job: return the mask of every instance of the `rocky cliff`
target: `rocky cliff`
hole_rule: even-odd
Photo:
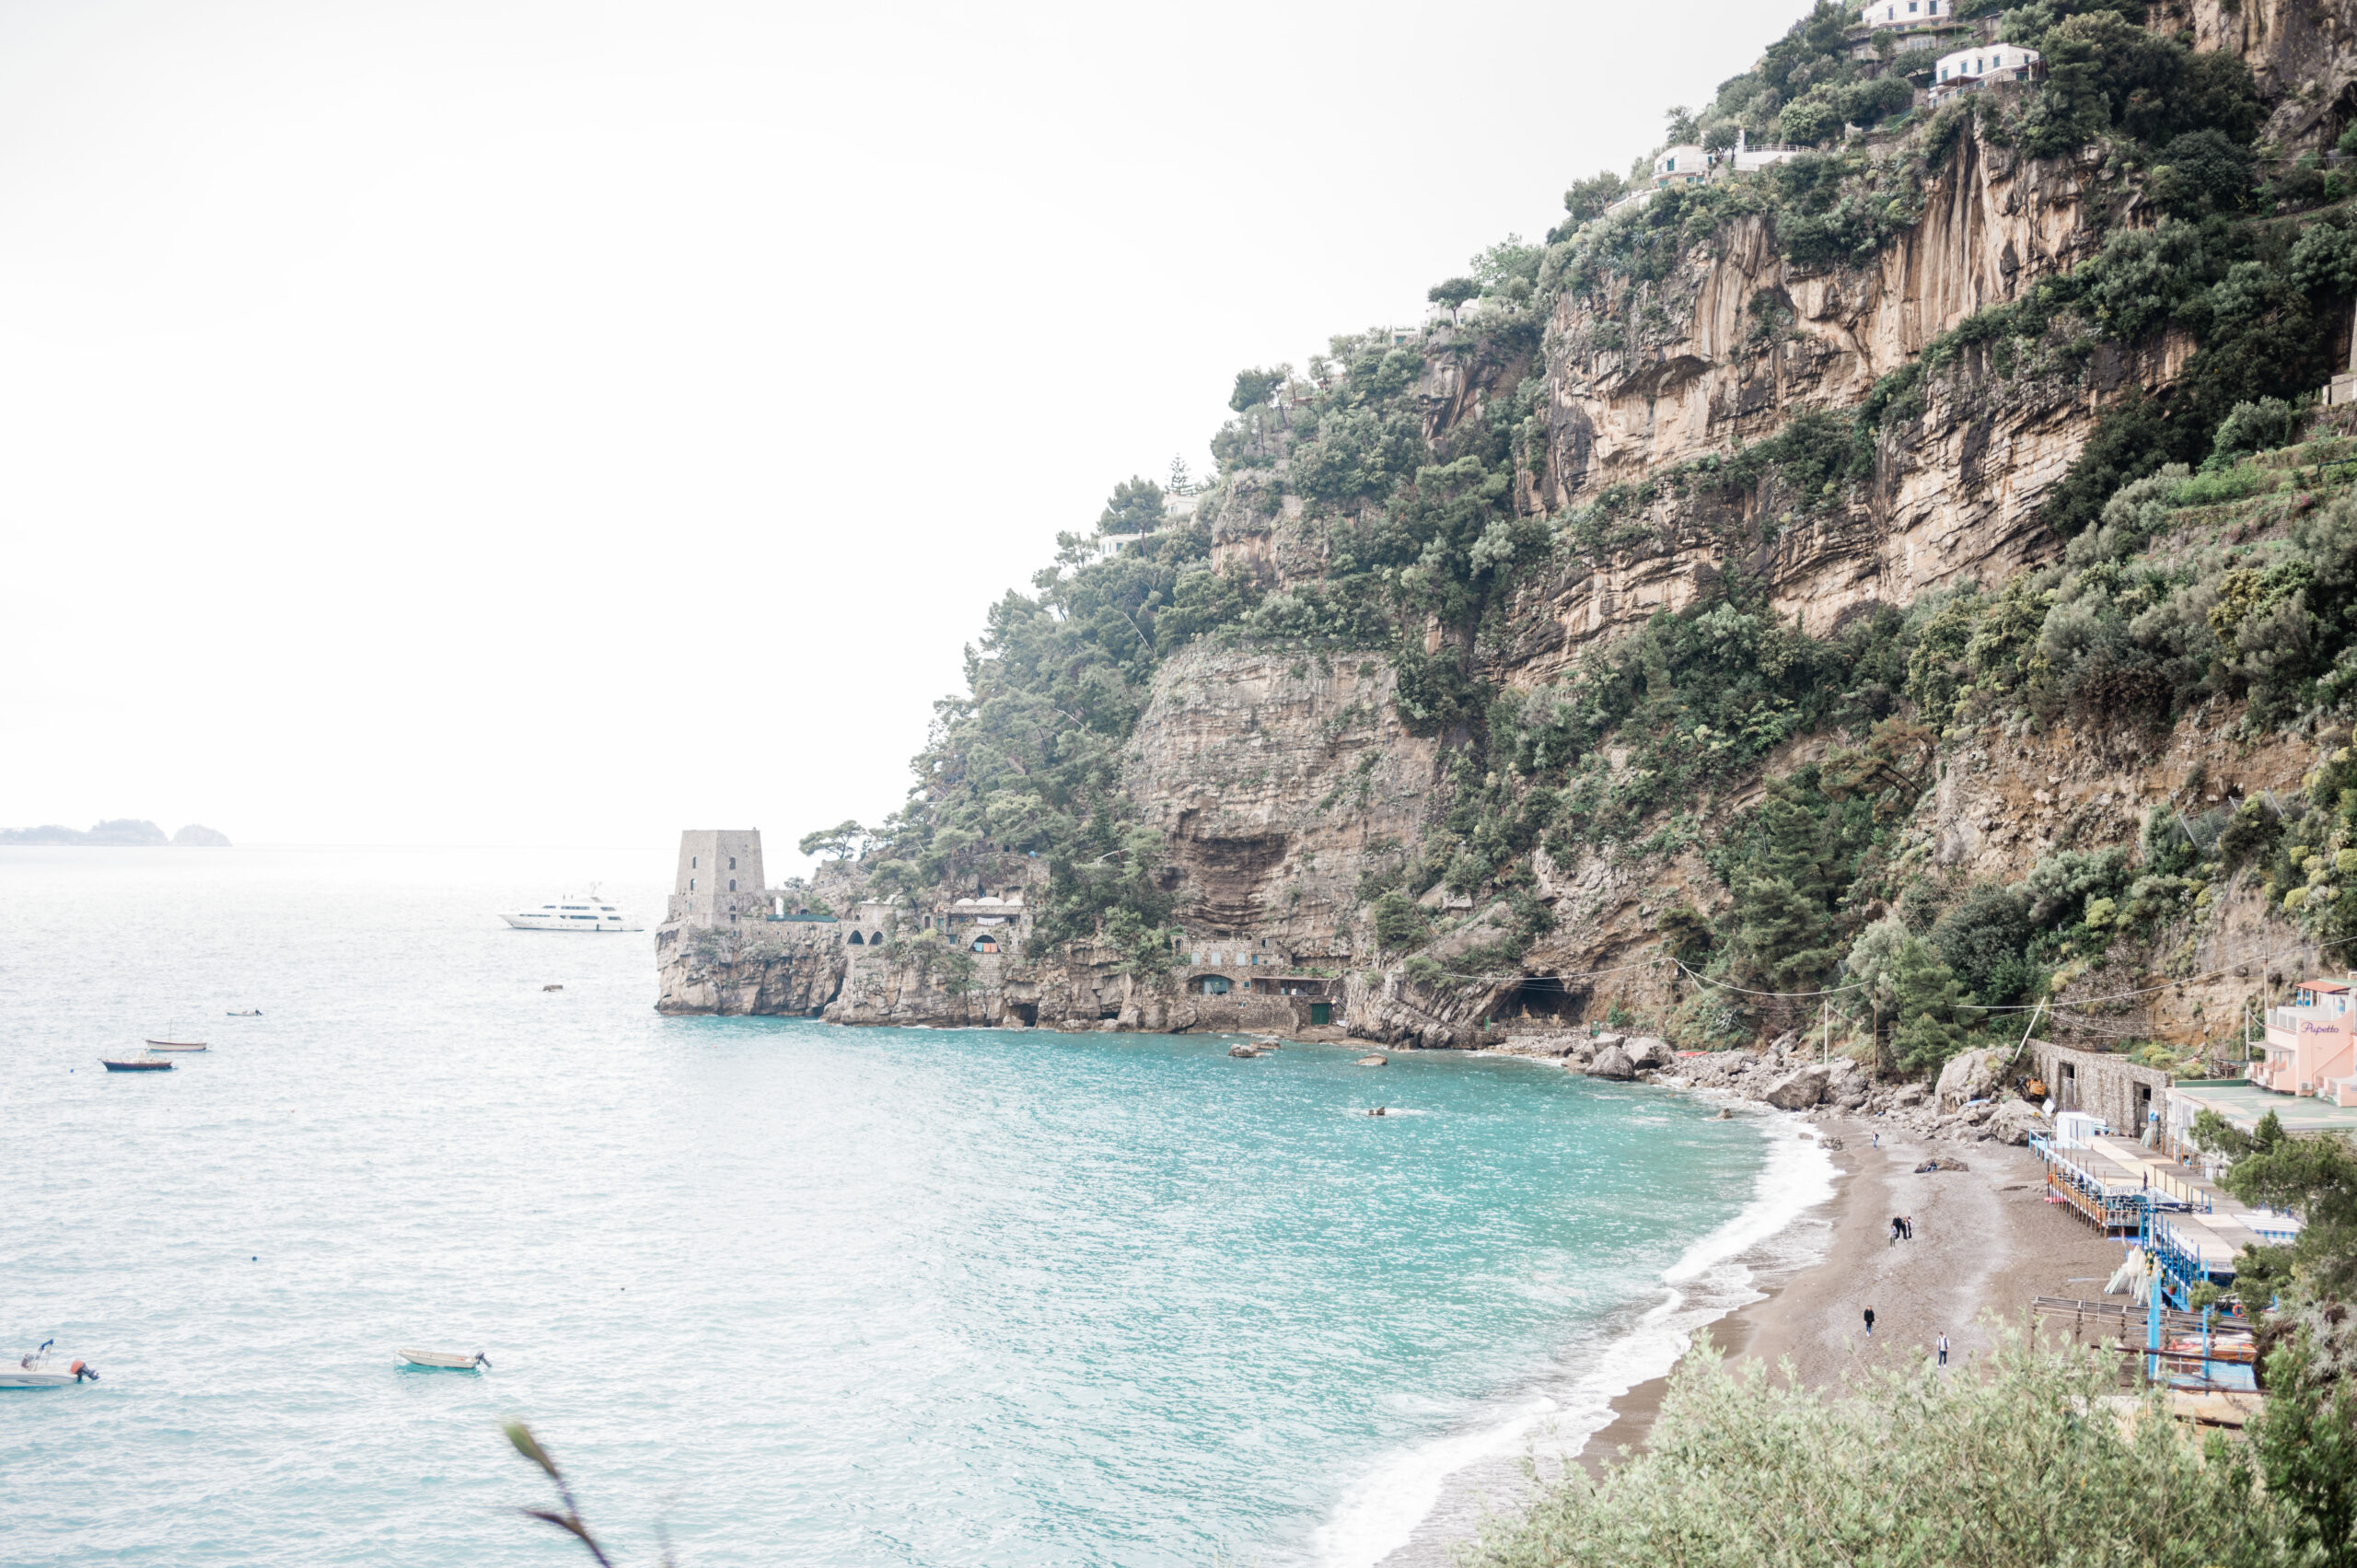
[[[1800,412],[1854,410],[1885,375],[1912,362],[1940,333],[2093,252],[2102,231],[2086,221],[2090,192],[2109,177],[2099,162],[2037,162],[1967,134],[1930,186],[1922,218],[1864,267],[1806,266],[1782,258],[1767,218],[1743,217],[1659,281],[1616,280],[1597,297],[1564,293],[1548,323],[1547,459],[1537,499],[1551,511],[1771,436]],[[1906,603],[1922,589],[1969,575],[2003,575],[2059,547],[2036,520],[2040,503],[2084,447],[2101,399],[2165,379],[2176,367],[2167,354],[2142,361],[2113,354],[2097,370],[2092,398],[2073,376],[1997,382],[1984,358],[1971,357],[1935,389],[1921,428],[1883,447],[1871,487],[1852,504],[1819,512],[1805,498],[1767,490],[1700,509],[1667,493],[1643,508],[1637,540],[1531,587],[1524,614],[1561,631],[1546,639],[1558,658],[1659,610],[1679,610],[1726,566],[1729,523],[1760,534],[1747,563],[1768,578],[1777,609],[1820,634],[1866,603]]]
[[[1436,742],[1407,734],[1396,709],[1396,674],[1387,658],[1352,652],[1235,650],[1205,646],[1182,652],[1161,670],[1127,757],[1123,781],[1144,822],[1163,831],[1169,854],[1162,875],[1178,898],[1178,915],[1206,937],[1269,940],[1289,955],[1349,960],[1357,912],[1356,882],[1420,838],[1440,780]]]
[[[849,960],[832,927],[819,924],[761,924],[742,932],[668,923],[657,929],[658,1011],[675,1014],[782,1015],[816,1016],[840,993]]]
[[[1982,891],[2022,889],[2059,858],[2118,850],[2116,897],[2074,893],[2073,935],[2039,937],[2060,1040],[2223,1040],[2254,990],[2321,957],[2282,912],[2282,868],[2218,859],[2216,818],[2294,797],[2337,741],[2317,711],[2257,701],[2233,619],[2300,587],[2292,520],[2342,482],[2290,467],[2201,494],[2189,479],[2066,563],[2053,500],[2103,450],[2120,481],[2147,471],[2100,443],[2123,408],[2189,419],[2203,313],[2163,309],[2131,331],[2073,293],[2120,236],[2154,230],[2155,148],[2114,134],[2033,158],[2039,87],[2010,87],[1827,155],[1852,238],[1799,246],[1805,181],[1733,183],[1656,201],[1678,223],[1595,218],[1492,276],[1464,322],[1337,342],[1339,364],[1242,375],[1215,484],[1158,529],[1124,514],[1121,544],[999,619],[919,777],[923,802],[869,859],[834,865],[832,900],[888,900],[902,911],[886,944],[849,949],[813,934],[736,947],[666,931],[667,1009],[818,1013],[836,1021],[1163,1029],[1307,1028],[1310,1007],[1357,1037],[1429,1048],[1497,1044],[1623,1021],[1716,1044],[1815,1005],[1703,980],[1695,966],[1774,947],[1774,898],[1796,899],[1825,929],[1771,959],[1803,998],[1867,926],[1898,920],[1920,946],[1942,913]],[[2261,175],[2357,122],[2348,6],[2199,0],[2164,19],[2249,64],[2265,99]],[[935,920],[957,886],[1022,886],[1053,934],[983,952]],[[1684,693],[1741,685],[1747,658],[1776,670],[1731,724]],[[2131,882],[2172,813],[2201,863]],[[1729,653],[1678,654],[1663,626],[1708,615]],[[1744,762],[1682,768],[1678,793],[1645,787],[1678,746]],[[1925,627],[1931,609],[1996,606],[1945,643]],[[2337,191],[2314,180],[2260,198],[2293,214]],[[2242,250],[2281,275],[2291,234]],[[1930,695],[1950,679],[1980,685],[1971,703]]]

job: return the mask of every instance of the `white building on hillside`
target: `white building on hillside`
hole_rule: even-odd
[[[1866,6],[1860,13],[1861,23],[1870,28],[1915,27],[1953,19],[1953,0],[1879,0],[1876,4]]]
[[[1708,179],[1711,164],[1710,155],[1701,145],[1683,145],[1669,147],[1655,157],[1654,164],[1654,182],[1656,190],[1675,183],[1699,181]]]
[[[1797,157],[1805,149],[1782,145],[1752,148],[1747,142],[1747,133],[1738,129],[1736,144],[1726,156],[1735,173],[1749,173],[1758,172]]]
[[[1932,94],[1934,103],[1963,90],[1989,83],[2029,80],[2040,72],[2042,58],[2038,51],[2009,43],[1992,43],[1959,50],[1941,57],[1936,63]]]

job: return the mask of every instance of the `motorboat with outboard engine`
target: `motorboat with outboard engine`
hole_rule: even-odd
[[[398,1353],[408,1367],[415,1369],[459,1371],[471,1373],[479,1369],[490,1369],[491,1364],[484,1353],[478,1352],[470,1355],[462,1353],[433,1351],[402,1350]]]
[[[51,1340],[13,1365],[0,1364],[0,1388],[34,1388],[75,1386],[86,1381],[97,1381],[99,1376],[96,1369],[82,1360],[73,1359],[61,1365],[49,1354],[55,1341]]]

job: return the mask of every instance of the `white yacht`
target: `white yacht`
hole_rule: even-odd
[[[644,927],[628,918],[619,908],[602,900],[594,890],[588,896],[574,895],[561,900],[514,912],[502,912],[501,918],[512,928],[521,930],[618,933],[644,931]]]

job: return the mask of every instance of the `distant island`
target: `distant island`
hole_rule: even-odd
[[[219,830],[198,824],[188,824],[169,838],[154,821],[122,819],[99,821],[86,832],[52,823],[28,829],[0,829],[0,845],[72,845],[125,847],[230,847],[230,839]]]

